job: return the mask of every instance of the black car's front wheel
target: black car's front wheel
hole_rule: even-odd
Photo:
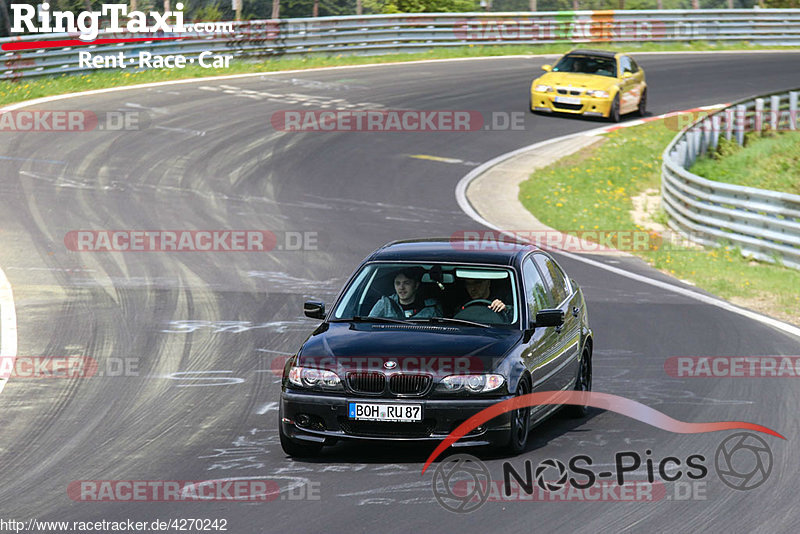
[[[530,407],[525,407],[513,411],[511,414],[511,424],[510,439],[507,447],[507,452],[514,454],[518,454],[525,450],[527,443],[530,426]],[[520,380],[515,396],[520,397],[531,392],[531,388],[526,377]]]
[[[575,386],[575,391],[590,392],[592,389],[592,368],[591,353],[587,347],[581,358],[580,367]],[[576,406],[570,405],[568,411],[571,416],[577,418],[582,418],[586,416],[588,412],[588,406],[584,405]]]
[[[293,457],[304,458],[316,457],[321,451],[323,447],[323,443],[307,442],[303,442],[295,441],[284,433],[282,422],[279,426],[279,432],[281,447],[286,454]]]

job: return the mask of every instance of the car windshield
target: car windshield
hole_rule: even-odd
[[[414,323],[424,322],[441,323],[456,326],[468,326],[472,323],[483,325],[512,325],[518,322],[516,279],[513,269],[503,267],[448,264],[371,263],[364,266],[352,279],[330,320],[350,321],[355,319],[361,321],[392,319]]]
[[[598,75],[612,77],[616,77],[616,60],[612,58],[594,56],[576,55],[566,55],[552,68],[553,72],[560,72]]]

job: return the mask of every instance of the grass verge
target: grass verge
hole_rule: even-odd
[[[661,154],[676,132],[659,119],[640,126],[621,129],[605,135],[605,141],[535,172],[520,188],[520,199],[524,206],[544,223],[563,232],[575,234],[583,230],[597,230],[648,231],[662,222],[664,215],[657,210],[652,211],[644,223],[634,208],[634,201],[648,194],[656,196],[660,186]],[[632,251],[655,268],[740,305],[800,326],[800,271],[744,258],[735,247],[705,249],[682,247],[653,247],[654,250]]]
[[[411,61],[430,59],[443,59],[513,55],[550,54],[562,54],[576,47],[570,44],[555,44],[551,45],[467,46],[433,50],[419,53],[392,54],[377,56],[324,55],[320,54],[303,57],[291,57],[269,58],[257,61],[232,61],[228,69],[205,69],[193,64],[181,69],[162,69],[136,72],[104,71],[81,75],[65,75],[14,81],[0,81],[0,105],[13,103],[40,97],[89,90],[162,81],[234,74],[251,73],[339,66]],[[621,46],[600,46],[605,49],[631,52],[672,51],[747,50],[767,50],[773,48],[753,45],[746,42],[713,45],[703,41],[698,42],[662,44],[656,43],[644,43]]]
[[[800,195],[800,131],[775,133],[747,134],[745,141],[745,147],[741,147],[734,141],[728,141],[722,137],[717,151],[698,159],[691,168],[692,172],[711,180]]]

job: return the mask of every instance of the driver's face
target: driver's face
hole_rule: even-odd
[[[403,274],[398,274],[394,280],[394,286],[401,303],[405,304],[409,304],[414,301],[416,292],[419,284],[417,281],[407,277]]]
[[[490,284],[489,280],[485,280],[467,279],[465,282],[467,292],[472,300],[481,299],[488,299]]]

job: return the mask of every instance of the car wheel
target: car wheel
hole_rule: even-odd
[[[519,454],[525,450],[527,443],[528,435],[530,428],[530,407],[525,407],[512,411],[511,429],[509,442],[506,448],[508,453]],[[526,377],[520,380],[515,396],[519,397],[530,393],[530,385]]]
[[[644,117],[646,113],[647,94],[647,90],[645,89],[644,89],[640,98],[638,109],[638,115],[642,117]]]
[[[618,123],[620,120],[620,106],[619,95],[616,95],[612,103],[611,108],[609,112],[609,119],[611,122]]]
[[[283,424],[279,422],[279,432],[281,447],[286,454],[293,457],[304,458],[315,457],[320,453],[323,447],[323,443],[305,442],[299,442],[292,439],[283,432]]]
[[[591,392],[592,388],[592,369],[591,352],[586,348],[581,359],[580,367],[575,386],[575,391]],[[583,405],[579,406],[574,406],[570,405],[568,411],[570,416],[577,418],[584,418],[588,413],[588,406]]]

